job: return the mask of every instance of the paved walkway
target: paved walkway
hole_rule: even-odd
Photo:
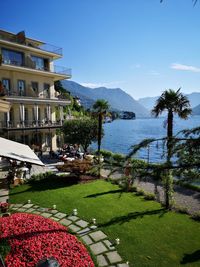
[[[96,259],[99,267],[128,267],[129,265],[128,263],[124,263],[121,257],[116,249],[116,244],[111,243],[107,235],[98,229],[97,225],[83,220],[77,216],[72,215],[68,215],[64,213],[62,213],[55,209],[43,208],[33,204],[11,204],[10,209],[16,212],[24,212],[36,214],[40,215],[46,218],[49,218],[58,222],[62,224],[68,228],[71,232],[79,237],[85,245],[87,245],[92,252]]]

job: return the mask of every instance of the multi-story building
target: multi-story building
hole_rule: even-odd
[[[62,57],[62,49],[31,38],[27,38],[23,32],[16,34],[2,30],[0,30],[0,82],[1,96],[6,102],[10,102],[10,110],[6,112],[0,112],[0,135],[13,140],[24,143],[37,148],[42,149],[47,148],[53,150],[58,148],[56,130],[62,127],[63,119],[63,108],[70,104],[70,100],[62,99],[55,90],[54,82],[59,80],[71,78],[71,70],[67,68],[55,66],[53,61]]]

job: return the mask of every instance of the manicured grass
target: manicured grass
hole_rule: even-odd
[[[195,267],[200,266],[200,223],[192,220],[187,215],[171,212],[167,212],[157,203],[153,201],[145,201],[142,196],[137,196],[133,193],[125,193],[117,186],[105,181],[99,180],[91,183],[71,185],[66,185],[63,178],[58,178],[57,182],[53,181],[45,180],[29,185],[25,185],[12,189],[10,197],[11,203],[23,203],[30,199],[34,203],[46,207],[52,207],[53,203],[57,205],[58,210],[67,213],[71,213],[74,208],[78,208],[78,216],[89,221],[93,218],[96,218],[98,223],[103,231],[113,240],[119,236],[121,243],[118,247],[119,252],[125,261],[130,261],[130,266],[139,267],[153,267],[182,266],[182,265]]]

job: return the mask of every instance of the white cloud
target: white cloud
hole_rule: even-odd
[[[119,87],[121,83],[122,84],[125,82],[123,81],[113,81],[113,82],[97,83],[84,82],[80,82],[81,85],[87,87],[93,88],[104,87]]]
[[[188,71],[195,72],[200,72],[200,68],[193,66],[176,63],[172,63],[170,67],[173,69],[178,70]]]

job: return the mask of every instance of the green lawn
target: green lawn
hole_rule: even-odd
[[[93,218],[97,218],[97,222],[105,233],[109,236],[111,240],[120,237],[121,243],[118,247],[119,252],[125,261],[129,261],[131,266],[137,267],[150,266],[155,267],[200,266],[200,223],[192,220],[186,215],[170,212],[165,212],[159,204],[153,201],[145,201],[142,196],[137,196],[133,193],[125,193],[120,191],[119,187],[108,182],[100,180],[91,183],[72,185],[66,185],[62,178],[58,178],[59,182],[44,180],[31,185],[25,185],[12,189],[10,197],[11,203],[23,203],[30,199],[36,204],[46,207],[52,207],[53,203],[57,205],[57,209],[68,214],[76,207],[80,217],[89,221]]]

